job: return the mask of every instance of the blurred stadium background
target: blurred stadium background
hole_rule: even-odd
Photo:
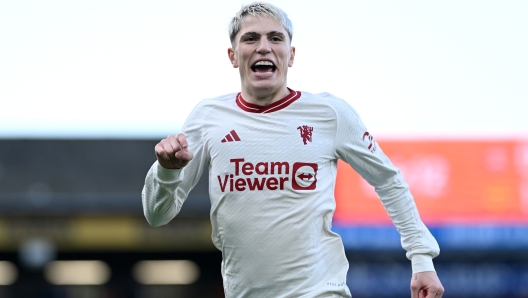
[[[177,133],[187,115],[200,99],[239,90],[239,76],[226,57],[228,21],[246,0],[148,1],[102,0],[82,1],[53,0],[47,1],[0,1],[0,298],[90,298],[223,297],[220,269],[221,253],[212,246],[207,179],[202,179],[190,195],[179,216],[167,226],[152,229],[143,218],[140,195],[146,173],[154,160],[153,146],[164,136]],[[330,92],[349,101],[358,111],[383,150],[402,171],[411,188],[422,218],[440,243],[441,253],[434,263],[446,290],[444,297],[528,298],[528,76],[527,1],[501,1],[346,1],[273,0],[290,15],[295,28],[293,43],[297,48],[295,65],[289,72],[289,86],[300,91]],[[342,236],[350,266],[347,282],[355,298],[390,297],[409,297],[410,266],[395,230],[374,193],[346,164],[339,164],[336,188],[337,208],[332,229]]]
[[[208,182],[202,179],[185,204],[180,215],[167,226],[156,228],[149,227],[142,214],[140,194],[146,172],[154,160],[153,147],[158,140],[0,140],[0,297],[223,297],[220,270],[221,253],[212,246],[210,236]],[[455,141],[377,140],[380,145],[407,177],[423,219],[437,239],[442,249],[441,255],[435,260],[437,271],[449,293],[446,297],[528,297],[528,140],[476,141]],[[347,164],[340,164],[336,189],[337,210],[333,229],[342,236],[350,264],[348,283],[355,297],[408,297],[410,266],[400,245],[399,237],[370,186],[364,183]],[[77,263],[56,263],[56,261],[99,261],[91,266]],[[141,263],[142,261],[188,261],[181,263]]]

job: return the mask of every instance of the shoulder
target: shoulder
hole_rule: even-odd
[[[345,100],[332,94],[327,92],[317,93],[315,94],[303,91],[301,91],[302,97],[301,95],[302,100],[300,102],[310,105],[321,107],[325,107],[333,111],[337,115],[335,116],[351,114],[357,117],[358,115],[357,111]]]
[[[216,109],[221,107],[232,106],[235,104],[237,93],[231,93],[223,95],[217,97],[201,99],[198,103],[193,109],[189,117],[198,117],[202,116],[202,117],[206,116],[211,112]]]
[[[235,103],[236,97],[238,93],[230,93],[228,94],[222,95],[217,97],[209,98],[202,99],[197,105],[196,108],[203,107],[212,107]]]
[[[231,93],[213,98],[208,98],[200,100],[187,116],[183,126],[182,131],[188,132],[194,130],[202,130],[205,125],[218,118],[210,116],[220,109],[224,109],[227,107],[235,105],[236,97],[238,93]]]
[[[335,106],[345,105],[349,105],[345,100],[332,94],[327,92],[317,93],[312,93],[304,91],[301,91],[301,98],[306,102],[334,107]]]

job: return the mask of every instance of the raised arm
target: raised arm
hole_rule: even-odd
[[[178,199],[177,190],[183,179],[182,169],[193,159],[193,154],[189,149],[186,137],[182,132],[176,136],[170,135],[166,138],[160,141],[155,147],[155,153],[157,160],[153,165],[147,174],[144,187],[142,193],[142,202],[145,216],[150,225],[154,226],[158,226],[166,224],[178,214],[186,197]]]
[[[167,224],[180,212],[181,208],[189,193],[199,180],[205,165],[208,164],[208,155],[203,145],[204,141],[202,135],[203,131],[203,118],[207,111],[202,105],[198,105],[193,111],[182,128],[182,133],[175,136],[171,135],[159,142],[155,147],[156,162],[152,165],[146,176],[145,182],[142,193],[142,203],[145,217],[151,226],[159,226]]]

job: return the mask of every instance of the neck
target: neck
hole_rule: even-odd
[[[264,92],[255,91],[251,90],[242,90],[242,96],[245,101],[249,103],[255,104],[261,106],[266,106],[271,104],[287,96],[291,91],[286,87],[280,89],[271,91],[267,90]]]

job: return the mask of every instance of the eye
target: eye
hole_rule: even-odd
[[[256,38],[252,36],[251,36],[244,38],[243,41],[246,42],[251,42],[256,41]]]
[[[271,36],[271,41],[278,42],[282,41],[282,38],[278,36],[273,36],[272,38]]]

